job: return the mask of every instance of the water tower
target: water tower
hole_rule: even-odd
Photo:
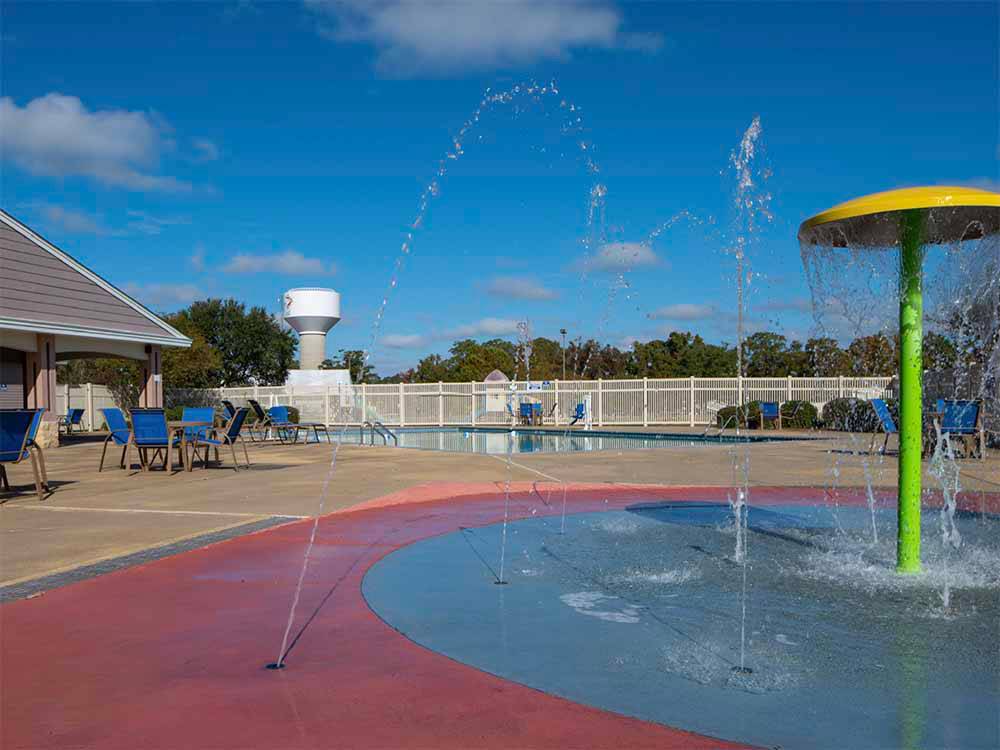
[[[325,358],[325,342],[327,333],[340,319],[340,294],[332,289],[320,288],[296,288],[285,291],[283,306],[283,318],[299,335],[299,357],[301,370],[318,370],[320,365]]]

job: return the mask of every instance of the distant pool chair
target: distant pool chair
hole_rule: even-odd
[[[283,443],[288,442],[297,443],[300,430],[304,429],[309,430],[305,426],[291,421],[288,407],[283,405],[277,405],[269,408],[267,412],[270,426],[278,437],[279,441]]]
[[[521,402],[519,405],[519,422],[523,425],[529,425],[532,423],[533,413],[533,405],[528,402]]]
[[[245,453],[246,468],[250,468],[250,462],[245,440],[241,436],[241,431],[249,411],[247,408],[239,408],[224,428],[216,428],[209,431],[207,435],[197,438],[195,448],[203,448],[203,466],[207,469],[209,448],[214,448],[216,452],[216,461],[220,461],[219,456],[219,448],[226,445],[230,446],[232,453],[234,470],[238,472],[239,468],[235,446],[237,442],[241,444]]]
[[[766,422],[770,420],[775,423],[778,430],[782,430],[782,420],[780,406],[780,402],[759,402],[760,414],[760,429],[764,429]]]
[[[135,446],[138,450],[142,471],[147,472],[152,464],[160,457],[165,471],[171,471],[173,467],[173,452],[181,443],[180,437],[172,435],[168,427],[164,408],[139,408],[130,410],[132,425],[131,439],[126,452],[130,462],[130,447]]]
[[[247,431],[252,441],[258,440],[258,434],[261,441],[266,441],[271,425],[270,417],[257,400],[248,398],[247,402],[257,421],[248,426]]]
[[[120,460],[120,468],[126,468],[125,459],[131,435],[131,430],[122,411],[117,408],[104,408],[100,410],[110,433],[104,440],[98,472],[102,471],[109,442],[122,447],[122,452]]]
[[[84,408],[70,408],[64,416],[59,417],[58,425],[58,429],[64,429],[67,435],[71,434],[74,427],[80,428],[82,418],[85,412]]]
[[[571,426],[582,420],[586,418],[586,409],[585,404],[581,402],[577,404],[573,415],[570,424]]]
[[[183,407],[181,421],[190,422],[208,422],[211,426],[205,427],[198,427],[192,426],[184,428],[184,439],[192,451],[193,457],[198,455],[198,444],[200,439],[205,437],[214,429],[215,417],[215,409],[211,407]]]
[[[898,440],[899,433],[898,428],[886,403],[883,399],[871,399],[870,402],[880,423],[880,429],[886,435],[882,447],[879,451],[880,454],[885,455],[887,448],[890,435],[896,435]],[[875,444],[879,432],[873,433],[869,449],[869,453],[873,453]]]
[[[978,453],[978,458],[985,460],[986,435],[982,417],[982,402],[977,400],[941,400],[937,401],[937,410],[941,415],[941,422],[940,427],[942,435],[948,435],[950,440],[956,438],[961,439],[966,456],[973,457]]]
[[[42,450],[35,440],[44,409],[16,409],[12,410],[0,410],[0,488],[6,491],[11,491],[5,464],[17,464],[27,459],[31,463],[35,487],[39,500],[44,500],[45,493],[50,491]]]

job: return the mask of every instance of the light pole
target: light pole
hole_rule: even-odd
[[[562,351],[562,379],[565,380],[566,378],[566,340],[567,330],[564,328],[560,328],[560,333],[562,337],[562,343],[561,347]]]

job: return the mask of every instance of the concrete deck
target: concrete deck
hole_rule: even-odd
[[[744,454],[744,446],[666,447],[654,450],[514,455],[509,469],[505,458],[378,447],[343,446],[339,451],[324,509],[320,507],[321,489],[330,472],[332,449],[329,445],[249,444],[252,470],[235,472],[230,468],[197,468],[192,472],[126,472],[114,467],[97,472],[102,437],[86,435],[45,453],[53,492],[43,503],[32,492],[30,467],[23,464],[8,469],[15,492],[1,494],[0,586],[7,586],[154,549],[184,549],[282,522],[346,508],[411,487],[437,481],[486,482],[565,481],[579,483],[731,486],[737,482],[735,456]],[[866,463],[877,487],[895,486],[896,457],[850,453],[867,449],[868,439],[831,435],[827,440],[748,444],[750,486],[862,487]],[[1000,457],[995,451],[986,461],[962,460],[962,487],[969,492],[1000,490]],[[925,476],[925,487],[936,487],[935,479]]]

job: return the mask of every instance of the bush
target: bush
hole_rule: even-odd
[[[838,398],[830,401],[825,404],[822,411],[822,424],[825,429],[831,430],[855,432],[877,432],[880,428],[880,422],[870,402],[866,400],[854,398]],[[896,401],[886,401],[894,419],[898,421],[898,413]]]
[[[812,403],[805,401],[794,400],[785,402],[780,407],[783,427],[794,429],[809,429],[817,426],[818,420],[818,411]]]
[[[183,416],[183,406],[170,406],[165,409],[165,413],[167,421],[180,421]]]
[[[802,401],[789,401],[781,404],[782,428],[797,428],[804,429],[816,426],[818,419],[817,409],[810,402]],[[742,407],[731,406],[718,410],[716,423],[718,427],[733,427],[737,426],[736,418],[739,413],[739,427],[758,426],[761,420],[760,401],[750,401]],[[778,426],[770,419],[768,423],[773,429]]]

